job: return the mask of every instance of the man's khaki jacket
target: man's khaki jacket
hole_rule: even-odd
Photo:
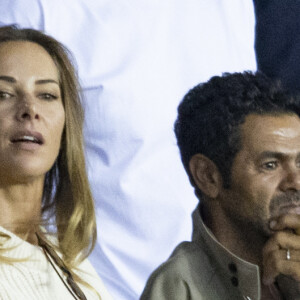
[[[219,243],[210,231],[204,224],[200,216],[199,209],[196,209],[193,216],[194,222],[194,230],[192,242],[183,242],[177,247],[169,259],[156,270],[154,272],[149,279],[140,300],[228,300],[260,300],[260,278],[258,266],[245,261],[231,253],[223,246]]]

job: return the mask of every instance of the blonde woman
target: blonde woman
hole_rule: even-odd
[[[0,28],[0,208],[0,299],[46,299],[111,299],[99,277],[86,259],[94,247],[96,236],[94,207],[85,169],[82,135],[83,114],[76,75],[67,50],[57,41],[39,31],[8,26]]]

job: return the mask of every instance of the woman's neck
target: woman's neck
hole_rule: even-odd
[[[39,224],[41,213],[41,204],[43,192],[43,181],[39,180],[20,184],[14,184],[2,186],[0,184],[0,204],[1,208],[0,213],[0,225],[10,231],[29,242],[34,243],[36,242],[35,232],[34,227]]]

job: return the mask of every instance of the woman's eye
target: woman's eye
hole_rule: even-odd
[[[263,163],[263,169],[268,170],[273,170],[277,168],[278,164],[276,161],[269,161],[271,162],[267,162]]]
[[[3,100],[8,99],[14,96],[10,93],[2,91],[0,91],[0,99]]]
[[[45,100],[49,101],[54,100],[56,100],[58,97],[56,95],[49,93],[43,93],[39,95],[39,98]]]

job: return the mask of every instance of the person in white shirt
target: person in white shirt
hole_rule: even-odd
[[[0,299],[48,300],[53,299],[108,300],[112,299],[95,271],[86,259],[94,247],[96,236],[95,211],[85,168],[82,133],[83,113],[76,75],[67,50],[56,40],[38,31],[30,29],[19,29],[13,26],[0,27],[0,207]]]
[[[150,0],[63,0],[0,0],[0,24],[16,23],[23,27],[29,27],[42,30],[59,40],[69,48],[76,59],[84,94],[85,120],[84,134],[89,178],[95,202],[99,236],[91,258],[93,265],[115,298],[121,300],[136,300],[141,293],[149,274],[168,257],[175,246],[183,240],[190,240],[192,228],[191,214],[197,201],[182,168],[172,127],[176,116],[176,108],[186,91],[199,82],[220,73],[255,69],[254,36],[254,15],[252,0]]]

